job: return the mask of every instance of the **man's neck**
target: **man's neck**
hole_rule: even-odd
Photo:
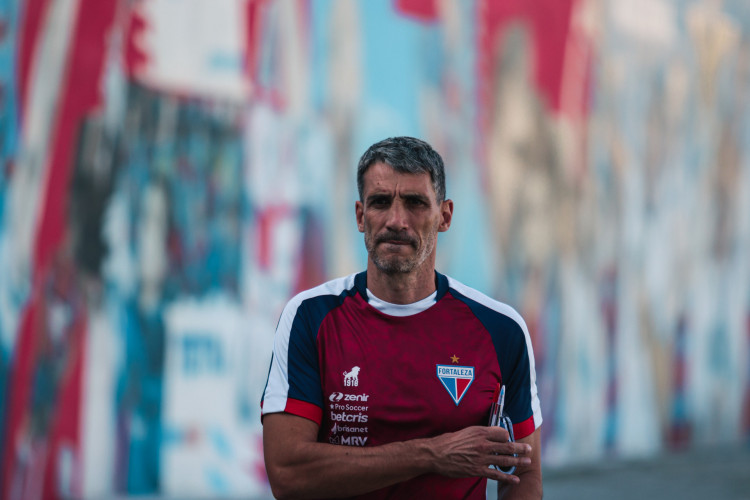
[[[402,273],[386,274],[379,270],[372,262],[368,260],[367,275],[367,287],[375,296],[384,301],[394,304],[411,304],[427,297],[436,290],[434,265],[425,265],[410,273]]]

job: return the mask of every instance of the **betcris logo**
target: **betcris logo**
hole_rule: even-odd
[[[368,415],[361,412],[355,414],[343,412],[337,413],[339,412],[330,411],[330,417],[331,421],[335,422],[352,423],[368,423]]]

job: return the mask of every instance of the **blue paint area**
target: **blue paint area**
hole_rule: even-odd
[[[231,492],[230,485],[224,474],[212,467],[205,470],[206,479],[210,489],[212,491],[217,495],[229,495]]]
[[[165,425],[162,430],[161,438],[163,446],[167,447],[181,444],[185,439],[185,432],[172,426]]]
[[[221,374],[227,370],[227,365],[226,356],[221,345],[216,337],[207,333],[202,334],[198,333],[189,332],[185,334],[181,340],[183,355],[183,364],[182,368],[183,372],[186,377],[195,376],[199,376],[207,374]]]
[[[313,107],[317,111],[322,111],[329,102],[331,98],[329,90],[330,86],[330,79],[337,76],[330,74],[329,58],[332,50],[333,36],[332,30],[334,29],[331,17],[333,6],[332,0],[318,0],[309,4],[312,36],[310,42],[311,54],[311,95]]]
[[[370,144],[386,137],[400,135],[421,136],[421,127],[419,121],[420,70],[424,66],[421,60],[421,53],[419,49],[420,24],[398,14],[395,10],[391,2],[369,2],[361,20],[364,57],[362,65],[363,98],[364,114],[359,135],[355,144],[355,150],[364,152]]]
[[[12,168],[17,153],[18,131],[16,60],[18,29],[18,0],[0,0],[0,26],[2,30],[0,37],[0,262],[4,260],[2,246],[7,238],[13,238],[4,230],[6,215],[7,189],[13,175]],[[7,402],[11,381],[11,363],[13,346],[5,343],[11,332],[4,331],[4,322],[0,320],[0,401]],[[5,422],[7,405],[3,402],[0,406],[0,451],[5,450]],[[0,290],[0,294],[7,291],[13,294],[13,290]],[[9,286],[0,284],[5,289]],[[4,466],[0,461],[0,469]]]
[[[215,450],[222,459],[232,460],[235,456],[232,446],[221,428],[211,428],[208,432],[208,437],[214,450]]]
[[[0,235],[2,235],[5,217],[6,191],[12,172],[12,164],[15,160],[18,147],[18,100],[16,66],[17,41],[18,35],[18,2],[11,0],[0,0]]]
[[[162,405],[162,387],[165,331],[160,313],[145,313],[139,309],[136,303],[132,302],[126,309],[125,332],[126,343],[125,364],[127,370],[122,373],[118,386],[118,417],[123,419],[128,433],[127,437],[128,459],[126,474],[127,491],[138,495],[159,492]]]

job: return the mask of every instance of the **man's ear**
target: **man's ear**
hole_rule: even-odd
[[[445,199],[441,204],[440,210],[442,219],[438,229],[439,232],[444,232],[448,230],[451,224],[453,212],[453,201],[449,199]]]
[[[355,213],[357,225],[359,232],[364,232],[364,204],[360,201],[355,201]]]

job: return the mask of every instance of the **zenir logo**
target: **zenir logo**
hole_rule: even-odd
[[[344,394],[340,392],[334,392],[329,396],[329,401],[334,402],[338,402],[342,400],[344,396]]]

